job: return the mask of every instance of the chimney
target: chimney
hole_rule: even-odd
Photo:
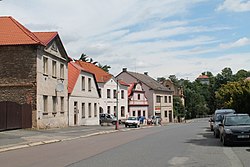
[[[148,75],[148,72],[144,72],[144,75]]]
[[[123,68],[122,70],[123,72],[127,72],[127,68]]]

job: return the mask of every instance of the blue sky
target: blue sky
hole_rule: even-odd
[[[67,51],[68,55],[73,58],[79,58],[82,52],[104,65],[106,64],[111,66],[110,72],[115,76],[125,67],[130,71],[135,71],[141,73],[146,71],[154,78],[175,75],[179,78],[194,80],[200,74],[205,71],[210,71],[215,75],[221,71],[224,67],[230,67],[234,73],[241,69],[250,70],[250,0],[157,0],[71,0],[73,1],[65,0],[4,0],[0,2],[0,15],[13,17],[32,31],[58,31]]]

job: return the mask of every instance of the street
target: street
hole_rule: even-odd
[[[209,129],[208,118],[196,119],[190,123],[178,124],[170,124],[166,126],[157,126],[149,128],[139,129],[134,129],[126,131],[119,131],[115,133],[105,134],[65,141],[9,151],[0,153],[0,157],[1,167],[25,167],[29,166],[42,167],[47,166],[60,167],[64,166],[73,167],[105,167],[103,166],[112,167],[118,166],[121,167],[127,167],[131,166],[136,167],[146,166],[165,167],[176,167],[174,166],[183,167],[197,167],[206,166],[226,167],[230,166],[235,167],[248,166],[250,163],[249,157],[250,151],[250,146],[245,146],[223,147],[219,140],[219,139],[214,138],[212,133]]]

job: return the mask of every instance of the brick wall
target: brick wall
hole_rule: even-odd
[[[18,45],[16,46],[0,46],[0,101],[12,101],[16,102],[20,104],[29,103],[27,104],[32,104],[32,111],[36,110],[36,62],[37,46],[29,45],[24,46]]]

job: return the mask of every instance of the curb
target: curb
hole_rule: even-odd
[[[60,142],[73,140],[83,138],[105,134],[113,133],[118,132],[124,132],[132,130],[136,130],[150,128],[154,126],[146,126],[144,127],[132,129],[127,129],[111,130],[97,132],[80,136],[78,137],[74,137],[62,139],[61,140],[57,139],[48,140],[36,142],[34,142],[23,144],[17,145],[19,144],[12,145],[8,147],[8,146],[4,148],[0,148],[0,153],[10,151],[19,149],[32,147],[42,145],[55,143]]]

